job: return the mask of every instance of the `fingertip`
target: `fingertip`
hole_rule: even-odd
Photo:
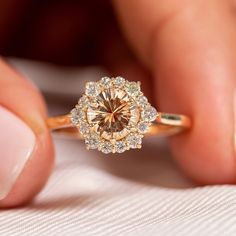
[[[37,136],[35,148],[34,149],[23,169],[21,173],[17,178],[15,182],[10,191],[3,200],[0,200],[0,208],[5,208],[21,206],[28,203],[33,200],[36,195],[41,191],[47,182],[50,175],[52,171],[54,163],[54,150],[51,135],[49,131],[45,131],[45,132]]]
[[[221,144],[217,148],[210,144],[213,142],[209,140],[204,140],[205,134],[196,135],[196,130],[190,131],[180,135],[170,138],[170,144],[172,153],[175,160],[178,165],[188,177],[194,181],[198,185],[231,184],[236,184],[236,167],[235,154],[232,143],[230,141],[227,145]],[[232,136],[227,139],[232,141]],[[217,142],[214,144],[217,145]]]
[[[46,118],[46,109],[42,97],[34,86],[26,80],[18,73],[13,70],[4,62],[0,60],[0,68],[2,72],[0,79],[0,143],[1,147],[0,160],[0,207],[11,207],[20,205],[29,201],[40,191],[45,184],[51,172],[54,160],[54,153],[52,140],[50,132],[47,127],[45,122]]]

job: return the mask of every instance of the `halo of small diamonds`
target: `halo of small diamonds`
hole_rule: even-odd
[[[70,115],[71,123],[76,127],[83,138],[84,138],[87,149],[97,149],[105,154],[112,153],[122,153],[127,150],[132,149],[141,148],[142,142],[143,134],[147,132],[151,124],[156,118],[158,114],[155,108],[151,106],[147,99],[141,91],[140,82],[130,82],[119,76],[115,78],[104,77],[97,82],[88,82],[85,87],[85,93],[79,100],[77,105],[71,111]]]

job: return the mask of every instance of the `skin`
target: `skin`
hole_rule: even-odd
[[[124,50],[119,57],[127,59],[122,65],[113,60],[109,66],[112,72],[126,71],[126,74],[144,82],[146,91],[150,94],[156,94],[152,98],[160,111],[188,114],[193,119],[193,126],[190,131],[169,139],[173,156],[184,173],[199,184],[233,184],[236,180],[235,152],[234,143],[234,101],[236,49],[236,35],[234,7],[233,1],[213,0],[182,0],[178,1],[172,0],[114,0],[113,5],[124,36],[134,54],[132,56]],[[10,193],[4,200],[0,201],[0,207],[13,207],[30,201],[42,188],[50,174],[53,161],[53,147],[50,135],[44,123],[46,115],[45,103],[36,88],[1,60],[0,65],[1,76],[0,81],[0,103],[8,108],[25,121],[35,132],[38,145],[29,162]],[[39,173],[36,184],[33,176],[35,172]],[[31,99],[27,99],[24,92],[26,88]],[[150,84],[153,84],[154,90],[150,90]],[[18,103],[13,102],[17,95]]]

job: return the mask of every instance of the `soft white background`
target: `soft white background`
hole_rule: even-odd
[[[34,236],[39,235],[72,236],[76,235],[81,236],[93,235],[100,236],[111,235],[118,236],[174,235],[195,236],[236,235],[236,187],[229,186],[194,187],[192,183],[183,176],[172,160],[165,140],[160,138],[145,139],[144,148],[138,151],[131,151],[121,155],[104,155],[94,151],[87,151],[83,143],[77,140],[67,139],[57,136],[55,140],[57,158],[54,171],[45,189],[39,195],[33,204],[23,208],[0,211],[0,236],[10,235],[15,236]],[[17,60],[13,60],[14,64],[36,83],[46,94],[50,102],[50,110],[51,114],[67,112],[72,108],[67,106],[71,101],[76,100],[81,93],[85,81],[97,79],[106,72],[100,68],[75,69],[63,68],[58,68],[48,65]]]

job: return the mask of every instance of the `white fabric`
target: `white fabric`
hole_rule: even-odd
[[[78,141],[56,137],[57,162],[53,173],[46,187],[31,205],[23,208],[0,211],[0,236],[67,236],[111,236],[157,236],[200,236],[230,236],[236,235],[236,188],[232,186],[222,186],[194,187],[181,173],[172,161],[164,140],[156,138],[145,140],[144,148],[139,151],[131,151],[123,155],[105,156],[95,151],[87,151],[82,143]]]

